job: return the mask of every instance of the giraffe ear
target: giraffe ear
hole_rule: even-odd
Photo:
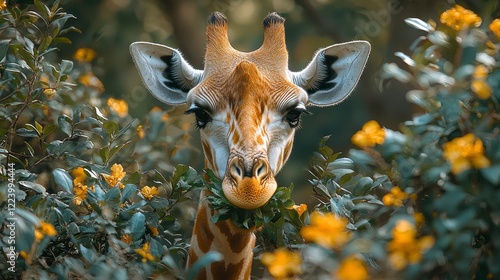
[[[333,45],[323,49],[319,50],[313,59],[306,68],[299,72],[291,72],[292,79],[295,84],[306,90],[309,96],[309,101],[312,105],[321,106],[326,106],[335,105],[341,102],[349,96],[358,82],[366,63],[371,49],[370,44],[366,41],[354,41],[345,43]]]
[[[144,83],[147,88],[156,98],[165,103],[173,105],[185,103],[187,93],[202,80],[203,71],[194,69],[182,56],[180,52],[167,46],[145,42],[135,42],[130,45],[130,51],[134,62]]]

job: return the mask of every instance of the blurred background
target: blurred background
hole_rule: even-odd
[[[372,52],[364,74],[355,91],[347,101],[335,107],[323,108],[310,108],[314,115],[304,117],[301,129],[297,132],[292,156],[278,177],[279,185],[289,185],[292,181],[295,185],[296,201],[301,202],[312,195],[306,181],[310,176],[307,171],[307,163],[324,135],[332,135],[328,144],[336,151],[346,152],[351,147],[350,138],[368,120],[375,119],[383,126],[394,129],[413,114],[414,110],[405,99],[405,94],[409,89],[406,85],[395,83],[380,85],[376,75],[384,62],[399,62],[393,53],[397,51],[408,52],[411,43],[421,34],[404,23],[404,18],[413,17],[438,22],[440,13],[452,6],[456,2],[441,0],[273,0],[268,1],[244,0],[69,0],[61,1],[67,12],[74,15],[79,19],[68,23],[81,30],[82,34],[74,33],[69,36],[73,43],[70,47],[64,48],[63,58],[70,58],[78,48],[93,48],[99,57],[93,62],[94,73],[105,85],[104,96],[124,99],[129,105],[129,113],[139,119],[155,106],[168,110],[172,109],[153,98],[143,86],[128,52],[129,45],[135,41],[149,41],[177,48],[194,67],[203,69],[206,19],[214,11],[220,11],[228,16],[230,40],[235,48],[244,51],[256,50],[262,42],[262,20],[270,12],[275,11],[285,18],[286,38],[291,70],[298,71],[307,64],[318,49],[333,44],[351,40],[362,39],[372,43]],[[457,3],[476,12],[485,20],[491,16],[491,7],[498,6],[498,0],[470,0]],[[180,163],[190,164],[199,170],[203,167],[202,157],[199,150],[193,152],[195,156],[175,158]],[[191,146],[199,147],[198,133],[192,128]],[[183,109],[168,114],[173,118],[193,118],[182,115]]]

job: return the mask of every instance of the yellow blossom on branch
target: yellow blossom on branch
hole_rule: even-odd
[[[124,178],[126,174],[127,173],[123,171],[123,168],[121,164],[116,164],[115,162],[111,168],[111,173],[110,175],[106,174],[102,174],[103,177],[110,187],[114,187],[118,184],[121,190],[125,186],[123,186],[120,181]]]
[[[1,11],[7,8],[6,0],[0,0],[0,11]]]
[[[301,236],[307,241],[316,243],[324,247],[337,249],[341,247],[350,240],[350,234],[347,230],[348,219],[336,216],[332,213],[327,213],[323,214],[316,211],[311,214],[310,221],[310,225],[303,227],[300,231]]]
[[[477,97],[484,100],[490,98],[492,93],[492,90],[490,86],[486,81],[487,75],[488,77],[489,69],[485,66],[481,64],[477,66],[476,65],[474,73],[472,75],[473,79],[471,85],[471,90],[475,93]]]
[[[477,27],[481,24],[482,21],[480,17],[472,11],[464,8],[459,5],[455,5],[454,7],[444,12],[440,16],[440,21],[444,24],[448,26],[457,31],[466,29],[472,26]]]
[[[361,130],[357,132],[353,135],[351,139],[352,143],[361,148],[373,147],[378,144],[382,144],[385,140],[385,130],[375,120],[371,120],[364,124]]]
[[[364,262],[358,258],[352,256],[343,260],[335,274],[339,280],[363,280],[368,279],[369,274],[366,266]]]
[[[159,195],[159,189],[158,191],[157,187],[152,187],[146,186],[141,189],[141,193],[144,197],[145,198],[149,200],[153,198],[155,196]]]
[[[45,236],[53,236],[57,235],[57,232],[55,228],[52,224],[42,221],[40,225],[35,229],[34,233],[35,239],[37,242],[41,241],[44,237]]]
[[[80,184],[83,184],[87,176],[86,175],[83,168],[82,167],[78,167],[74,169],[73,169],[71,173],[74,179],[73,182],[74,186],[76,186]]]
[[[267,252],[263,254],[260,260],[268,269],[269,273],[276,279],[288,279],[294,276],[298,275],[302,273],[302,260],[300,254],[296,252],[291,251],[285,248],[279,248],[273,253]]]
[[[80,76],[78,79],[79,82],[88,87],[92,87],[96,89],[100,92],[103,92],[104,90],[104,86],[102,82],[91,72],[89,72],[84,75]]]
[[[83,201],[84,200],[86,199],[88,191],[88,187],[85,185],[79,184],[75,186],[74,185],[73,190],[74,195],[73,202],[77,205],[81,205]]]
[[[299,205],[295,205],[289,208],[286,209],[293,209],[297,212],[299,217],[307,210],[307,205],[305,204],[301,204]]]
[[[140,139],[143,139],[145,136],[145,132],[142,125],[139,125],[136,129],[137,134]]]
[[[120,240],[129,245],[132,243],[132,238],[129,234],[125,234],[121,236]]]
[[[142,248],[136,249],[135,248],[135,252],[141,256],[142,258],[142,262],[145,262],[149,260],[149,261],[153,261],[154,259],[154,258],[150,251],[149,247],[149,243],[145,243]]]
[[[75,60],[81,63],[86,63],[90,62],[95,59],[96,55],[96,53],[93,49],[89,48],[80,48],[74,53],[73,57]]]
[[[409,195],[401,190],[398,186],[396,186],[392,188],[388,194],[384,195],[382,199],[383,203],[387,206],[394,206],[399,207],[403,205],[403,201],[409,197]]]
[[[158,228],[150,226],[147,227],[149,228],[151,232],[151,236],[153,236],[154,237],[159,235],[159,233]]]
[[[110,98],[107,100],[107,104],[118,116],[123,117],[127,116],[128,112],[128,105],[125,101],[121,99]]]
[[[443,147],[443,153],[445,158],[451,165],[451,172],[454,174],[458,174],[468,169],[473,168],[479,169],[487,167],[490,165],[490,161],[484,154],[484,148],[481,139],[477,137],[474,134],[470,133],[462,137],[456,138],[451,141],[444,144]]]
[[[498,37],[496,38],[500,38],[500,19],[498,18],[494,20],[493,20],[489,26],[489,29]]]
[[[473,80],[471,84],[471,90],[475,93],[477,97],[484,100],[490,98],[492,93],[492,90],[488,83],[484,80]]]
[[[389,256],[388,260],[390,265],[397,270],[402,270],[409,264],[414,264],[420,262],[423,253],[433,246],[434,242],[434,238],[431,236],[425,236],[417,239],[417,234],[416,227],[411,223],[405,220],[398,220],[392,231],[392,239],[387,246],[387,251],[389,252]]]

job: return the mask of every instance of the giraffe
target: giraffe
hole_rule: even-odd
[[[309,113],[305,106],[331,106],[341,102],[350,95],[357,83],[365,66],[370,50],[370,44],[365,41],[355,41],[333,45],[319,50],[307,66],[299,72],[288,71],[288,55],[285,42],[284,18],[272,12],[263,20],[264,36],[262,45],[256,51],[242,52],[233,48],[228,39],[228,19],[221,13],[215,12],[209,15],[206,32],[206,48],[204,70],[193,69],[178,50],[162,45],[146,42],[135,42],[130,47],[132,58],[146,87],[159,101],[172,105],[187,105],[186,114],[194,114],[196,126],[200,132],[206,167],[214,171],[215,175],[222,179],[223,193],[234,206],[245,209],[254,209],[262,206],[270,199],[277,187],[275,177],[289,157],[292,148],[295,131],[299,126],[301,115]],[[193,231],[188,259],[188,268],[209,251],[218,251],[224,258],[204,268],[196,279],[250,279],[256,229],[239,229],[231,221],[210,222],[215,210],[210,209],[206,199],[207,191],[202,191]]]

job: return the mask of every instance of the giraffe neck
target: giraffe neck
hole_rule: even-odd
[[[217,251],[223,255],[222,261],[213,263],[209,266],[205,267],[198,275],[196,279],[250,279],[250,274],[256,237],[253,229],[247,230],[237,228],[231,221],[221,221],[214,223],[210,220],[214,213],[214,210],[210,209],[205,198],[208,191],[203,191],[200,199],[200,203],[194,225],[190,248],[189,252],[188,267],[190,267],[200,258],[209,251]]]

